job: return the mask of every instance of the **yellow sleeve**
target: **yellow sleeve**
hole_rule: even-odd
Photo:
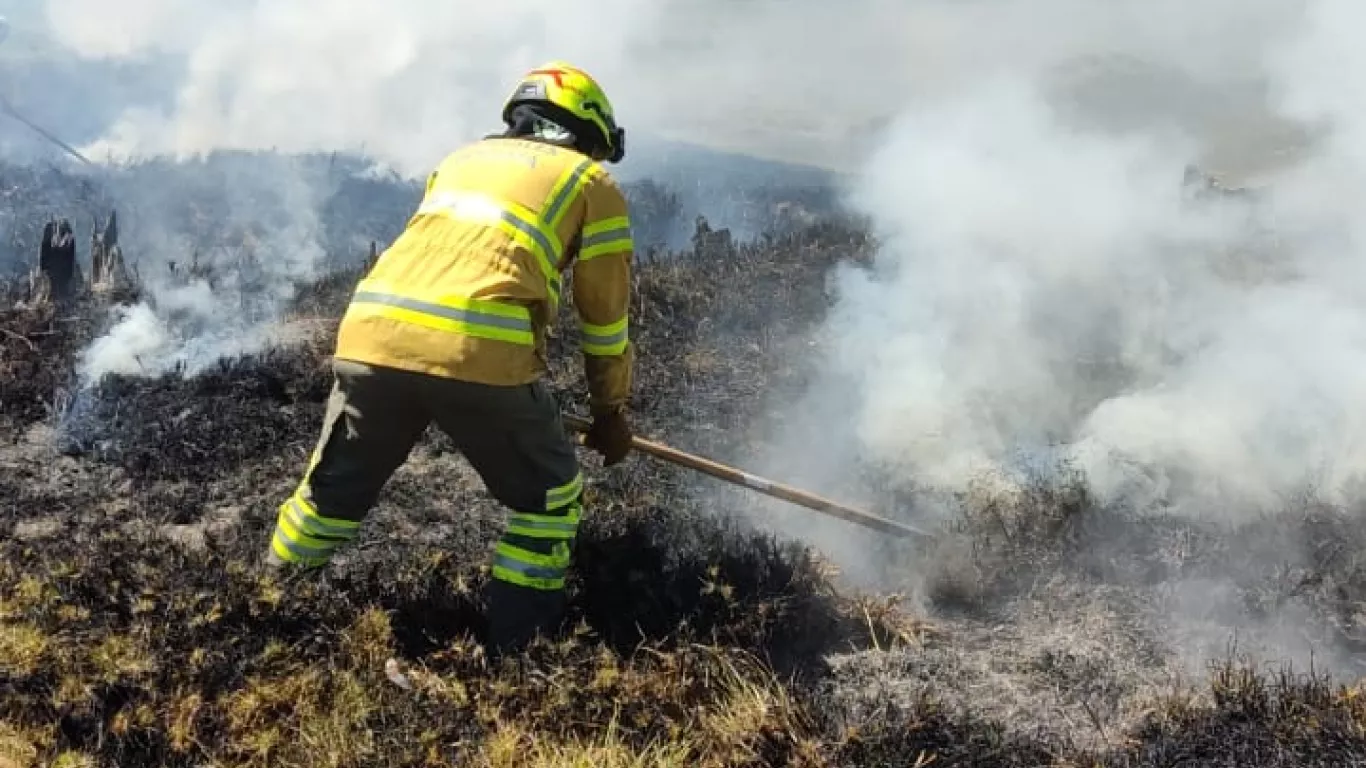
[[[633,250],[630,219],[625,198],[619,186],[605,171],[599,170],[585,187],[585,214],[573,276],[573,299],[579,320],[587,383],[592,411],[596,413],[616,411],[626,406],[631,390],[634,349],[629,336],[629,312]]]

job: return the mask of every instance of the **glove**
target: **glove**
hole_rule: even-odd
[[[603,455],[603,466],[611,466],[623,460],[631,450],[632,433],[624,409],[594,414],[591,426],[585,437],[585,445]]]

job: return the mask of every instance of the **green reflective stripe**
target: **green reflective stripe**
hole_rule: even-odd
[[[409,290],[402,290],[385,280],[367,277],[358,284],[357,291],[408,297],[441,307],[459,309],[506,318],[521,319],[530,325],[531,311],[524,304],[493,299],[482,299],[456,295],[427,296],[415,295]]]
[[[340,543],[351,540],[356,534],[356,529],[342,529],[320,530],[320,526],[296,505],[292,503],[282,511],[282,518],[302,537],[321,542],[326,541],[334,541]]]
[[[354,301],[383,304],[429,314],[459,322],[532,332],[532,325],[529,314],[525,317],[511,317],[497,315],[482,311],[440,305],[395,295],[384,294],[367,291],[358,291],[354,297]]]
[[[286,541],[317,552],[330,552],[353,537],[342,539],[331,537],[313,535],[299,528],[286,512],[277,519],[276,530]]]
[[[629,229],[630,225],[629,217],[625,216],[616,216],[602,219],[585,225],[583,229],[583,237],[590,238],[605,232],[624,229]]]
[[[613,337],[627,332],[629,317],[624,315],[622,318],[614,322],[602,325],[598,325],[582,321],[581,320],[582,330],[585,335],[596,337]]]
[[[532,538],[570,540],[575,538],[581,518],[579,505],[571,505],[567,513],[561,516],[541,515],[530,513],[515,513],[510,515],[507,532]]]
[[[618,332],[610,334],[598,334],[589,332],[585,330],[582,334],[582,340],[587,344],[602,346],[609,346],[621,343],[622,344],[628,340],[628,330],[624,328]]]
[[[584,322],[581,329],[581,339],[584,352],[592,355],[607,356],[623,354],[629,341],[628,324],[628,317],[623,317],[620,321],[606,325],[595,325]]]
[[[564,587],[565,575],[569,562],[569,550],[562,542],[555,545],[557,553],[548,555],[534,552],[500,541],[495,548],[492,573],[495,578],[523,586],[545,590],[558,590]]]
[[[495,555],[503,557],[509,560],[551,572],[563,572],[569,566],[569,548],[563,543],[554,545],[552,553],[542,553],[533,551],[500,540],[495,546]]]
[[[320,536],[331,536],[353,538],[360,528],[359,522],[322,517],[311,503],[295,495],[284,506],[297,527],[309,535]]]
[[[584,354],[597,357],[610,357],[624,354],[630,341],[623,338],[620,342],[609,345],[603,345],[593,344],[585,342],[582,346]]]
[[[272,549],[276,555],[286,562],[310,565],[317,565],[326,563],[332,553],[332,549],[322,549],[309,547],[293,542],[286,538],[278,527],[272,540]]]
[[[560,181],[552,194],[549,204],[546,206],[544,216],[552,230],[557,229],[568,206],[569,201],[582,190],[586,174],[593,165],[593,161],[584,161],[572,169]]]
[[[537,217],[514,203],[497,201],[489,197],[473,193],[446,191],[429,195],[418,208],[418,214],[441,214],[460,220],[494,226],[511,235],[536,256],[542,270],[553,303],[558,304],[561,287],[560,275],[556,268],[562,248],[553,232],[545,230]]]
[[[296,494],[280,505],[271,546],[274,552],[284,561],[316,564],[325,562],[337,547],[354,538],[360,527],[358,522],[323,517],[316,512],[316,508],[306,499]]]
[[[585,235],[581,244],[583,248],[588,248],[605,243],[623,239],[630,241],[631,233],[629,226],[605,231],[590,235]]]
[[[506,305],[457,297],[445,297],[440,304],[369,289],[363,282],[351,301],[354,307],[375,309],[382,316],[444,331],[497,340],[534,347],[535,339],[530,313],[525,307]]]
[[[580,471],[571,481],[563,485],[547,490],[545,507],[548,512],[564,507],[574,501],[582,491],[583,483],[583,477]]]
[[[561,290],[561,279],[556,265],[559,261],[561,249],[558,243],[537,226],[537,223],[526,218],[522,218],[512,211],[507,211],[505,221],[536,243],[537,247],[529,248],[537,257],[544,274],[553,301],[558,302]]]
[[[629,251],[633,249],[633,242],[629,229],[620,229],[603,232],[590,237],[586,236],[581,244],[579,257],[581,261],[603,256]]]

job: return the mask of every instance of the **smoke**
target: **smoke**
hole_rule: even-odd
[[[111,328],[84,352],[77,371],[85,385],[94,385],[107,373],[155,376],[170,372],[193,375],[225,357],[230,358],[260,350],[275,336],[276,324],[300,284],[319,277],[328,265],[320,211],[348,170],[332,171],[306,158],[217,154],[187,164],[147,163],[126,168],[108,178],[109,196],[120,205],[119,244],[141,284],[142,300],[132,307],[114,307]]]
[[[452,146],[497,126],[497,111],[514,75],[554,54],[620,73],[626,62],[620,60],[632,25],[649,22],[651,9],[620,2],[571,3],[553,15],[538,3],[518,2],[496,6],[476,6],[413,0],[386,5],[362,1],[290,0],[278,3],[141,0],[121,7],[117,15],[95,0],[47,0],[47,17],[58,41],[84,56],[119,60],[153,54],[176,56],[178,71],[167,73],[175,97],[169,107],[129,105],[100,139],[88,147],[93,155],[123,157],[151,152],[183,155],[223,148],[363,151],[414,175],[422,175]]]
[[[121,4],[116,15],[100,0],[43,0],[52,39],[69,55],[116,64],[161,61],[168,102],[127,103],[111,127],[85,147],[92,155],[201,152],[212,149],[362,150],[409,173],[422,174],[451,146],[490,129],[513,79],[530,65],[559,57],[584,65],[605,83],[629,132],[847,170],[864,155],[869,134],[900,108],[921,98],[954,93],[996,73],[1042,69],[1087,49],[1164,61],[1176,55],[1207,72],[1237,73],[1256,63],[1261,42],[1293,15],[1293,1],[1247,10],[1232,0],[1205,2],[1197,12],[1177,2],[1090,4],[1080,0],[973,2],[861,0],[836,6],[814,0],[750,0],[730,3],[675,0],[567,0],[551,8],[531,0],[479,5],[407,0],[378,4],[364,0],[285,0],[276,3],[143,0]],[[1226,20],[1237,17],[1239,33],[1227,34]],[[636,153],[626,166],[650,161]]]
[[[940,65],[954,85],[901,96],[850,189],[850,206],[873,219],[882,245],[874,266],[835,274],[836,307],[821,334],[829,369],[793,411],[852,414],[828,424],[822,441],[810,442],[811,424],[798,424],[763,465],[810,468],[809,482],[834,492],[857,493],[853,468],[870,463],[919,487],[964,491],[986,474],[1015,479],[1063,459],[1079,466],[1102,497],[1204,518],[1249,514],[1309,485],[1340,501],[1366,463],[1361,445],[1366,412],[1355,395],[1366,382],[1359,217],[1354,209],[1366,180],[1363,84],[1343,79],[1358,54],[1347,31],[1361,12],[1347,2],[1140,4],[1004,3],[934,6],[943,29],[986,31],[939,38]],[[1256,189],[1248,196],[1203,195],[1181,182],[1189,162]]]
[[[1356,216],[1366,152],[1362,83],[1353,82],[1355,5],[1335,0],[1238,0],[1089,3],[1084,0],[1022,0],[693,3],[680,1],[569,0],[554,7],[523,0],[489,6],[414,0],[282,0],[274,3],[149,0],[120,4],[117,15],[101,0],[44,0],[49,36],[68,55],[115,65],[158,61],[167,98],[129,103],[82,151],[95,157],[192,156],[215,149],[357,150],[411,178],[423,174],[450,148],[496,127],[498,106],[517,73],[550,57],[583,64],[606,84],[631,137],[667,138],[859,172],[849,201],[874,220],[885,245],[873,269],[837,275],[838,307],[823,332],[831,370],[801,406],[813,413],[849,413],[847,433],[777,451],[766,464],[809,467],[810,483],[834,491],[866,462],[931,487],[961,488],[987,470],[1009,474],[1062,457],[1078,462],[1103,495],[1209,516],[1266,504],[1307,483],[1340,493],[1359,470],[1361,409],[1352,396],[1363,377]],[[271,286],[312,273],[319,257],[310,206],[294,199],[267,278]],[[1253,201],[1195,199],[1179,182],[1189,161],[1268,188]],[[620,172],[644,177],[665,162],[637,148]],[[204,308],[194,322],[215,327],[224,313]]]
[[[1097,552],[1074,572],[1042,574],[1027,599],[1066,602],[1058,585],[1102,579],[1139,591],[1147,626],[1189,672],[1226,649],[1230,632],[1270,656],[1347,666],[1314,599],[1277,585],[1278,573],[1320,573],[1325,566],[1299,522],[1306,496],[1350,508],[1362,498],[1366,451],[1366,242],[1359,202],[1366,198],[1366,79],[1366,56],[1354,42],[1366,8],[1348,0],[1090,4],[1049,1],[919,4],[925,34],[906,88],[882,93],[895,114],[870,131],[845,200],[873,222],[880,245],[871,266],[841,268],[829,279],[835,305],[811,343],[816,379],[796,400],[771,406],[783,415],[775,437],[741,462],[765,475],[921,524],[956,521],[965,500],[1000,499],[1020,518],[1061,514],[1023,493],[1041,475],[1064,483],[1074,469],[1106,510],[1048,553],[1023,548],[1016,556],[1049,567],[1074,547]],[[908,565],[904,550],[883,558],[878,536],[776,503],[756,502],[756,517],[829,553],[853,581],[925,597],[945,578],[999,585],[984,568],[1029,568],[1028,563],[996,562],[952,538]],[[1267,514],[1289,519],[1263,551],[1218,557],[1221,547],[1238,547],[1225,528],[1261,525]],[[1183,182],[1191,162],[1246,194],[1223,194]],[[1164,544],[1145,526],[1179,526],[1202,544]],[[955,643],[991,645],[990,632],[956,624]],[[1248,614],[1258,590],[1282,596],[1261,618]],[[1019,596],[1007,590],[978,598],[999,606]],[[889,496],[914,508],[889,509]]]
[[[29,96],[20,105],[41,120],[61,126],[83,155],[101,162],[137,163],[153,156],[188,161],[222,151],[339,152],[358,154],[408,179],[422,178],[451,148],[498,128],[501,103],[518,74],[551,58],[569,59],[595,73],[613,96],[632,151],[618,171],[623,181],[680,174],[680,166],[693,169],[681,198],[717,224],[755,234],[752,217],[738,210],[762,206],[740,198],[773,180],[770,173],[723,158],[698,159],[672,142],[754,152],[768,157],[832,165],[827,148],[844,145],[845,118],[868,119],[853,108],[807,105],[813,77],[829,98],[841,98],[869,64],[862,38],[882,21],[906,13],[872,2],[847,17],[814,2],[725,4],[726,25],[714,23],[720,4],[571,0],[552,9],[530,0],[488,5],[411,0],[379,4],[362,0],[286,0],[274,3],[144,0],[112,6],[93,0],[46,0],[5,5],[27,45],[42,36],[42,52],[25,59],[7,85]],[[153,314],[164,329],[162,351],[141,350],[136,357],[148,372],[200,366],[231,347],[232,334],[256,334],[270,313],[240,315],[238,288],[216,284],[196,310],[175,321],[156,308],[159,295],[184,287],[180,279],[152,285]],[[315,211],[295,200],[281,208],[296,218],[262,234],[261,247],[277,254],[259,261],[270,268],[258,283],[273,296],[315,272],[325,250],[303,233],[316,229]],[[56,110],[33,82],[53,75],[34,61],[68,61],[136,77],[137,87],[83,88],[81,110]],[[201,244],[181,236],[147,237],[138,256],[159,265],[186,263]],[[799,33],[808,20],[838,31],[840,42],[814,61]],[[147,209],[124,229],[132,237],[142,227],[184,235],[172,212]],[[229,195],[244,199],[278,180],[240,175],[225,180]],[[90,380],[110,369],[99,361],[129,360],[132,352],[88,356]],[[855,90],[870,95],[895,82],[893,65]],[[250,227],[257,212],[230,208],[213,214]],[[152,337],[120,330],[105,340]],[[673,245],[687,235],[676,227],[666,234]],[[901,43],[901,35],[883,33],[887,43]],[[144,312],[120,322],[148,322]],[[288,172],[277,183],[296,186]]]
[[[46,0],[43,7],[52,39],[71,55],[116,64],[161,60],[167,99],[126,104],[83,152],[94,157],[190,156],[224,148],[362,152],[409,177],[421,176],[450,148],[496,127],[498,107],[515,75],[549,57],[575,60],[606,83],[630,137],[669,138],[860,172],[850,202],[873,218],[886,245],[873,271],[838,275],[839,306],[826,330],[832,372],[810,397],[852,414],[850,434],[821,442],[841,449],[796,457],[825,488],[850,475],[850,456],[935,487],[960,487],[986,469],[1010,472],[1062,455],[1081,463],[1098,487],[1111,496],[1178,504],[1199,515],[1268,502],[1307,480],[1339,487],[1356,473],[1354,389],[1357,383],[1352,201],[1362,181],[1361,85],[1342,80],[1355,56],[1347,4],[1298,0],[1091,3],[1079,0],[784,2],[769,0],[720,4],[674,1],[570,0],[553,9],[525,0],[489,6],[418,1],[286,0],[277,3],[138,0],[112,13],[98,0]],[[1192,160],[1272,190],[1252,203],[1192,200],[1179,181]],[[296,237],[278,249],[286,257],[275,277],[307,275],[318,251]],[[641,177],[668,163],[637,148],[620,171]],[[303,232],[313,228],[306,205],[291,205]]]

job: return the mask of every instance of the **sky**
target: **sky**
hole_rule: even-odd
[[[194,152],[209,148],[364,149],[407,169],[425,168],[452,145],[495,127],[500,103],[520,72],[551,58],[568,59],[600,78],[629,130],[848,170],[867,154],[870,135],[904,107],[994,74],[1054,66],[1079,54],[1180,60],[1187,70],[1207,77],[1237,79],[1291,13],[1291,2],[1211,0],[1192,10],[1177,2],[1092,4],[1075,0],[942,2],[763,0],[687,2],[674,0],[568,0],[552,5],[531,0],[476,5],[416,0],[376,3],[369,0],[124,0],[116,12],[101,0],[6,0],[0,7],[16,28],[7,46],[40,48],[58,59],[138,69],[141,94],[116,93],[109,126],[88,143],[89,152],[119,156],[152,152]]]

